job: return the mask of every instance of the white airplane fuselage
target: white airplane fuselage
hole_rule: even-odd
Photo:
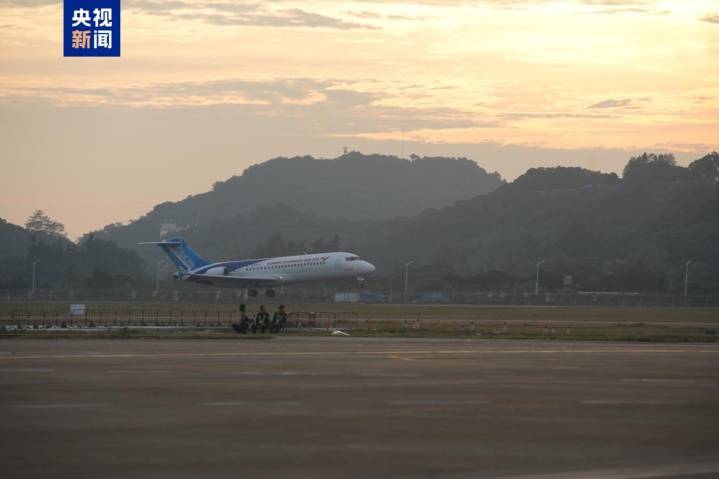
[[[261,288],[270,289],[275,286],[309,282],[355,278],[362,282],[364,277],[375,272],[375,266],[354,254],[346,252],[333,252],[266,258],[211,262],[200,257],[183,238],[178,237],[160,241],[139,244],[153,244],[161,247],[177,268],[174,278],[205,284],[254,290]]]
[[[235,280],[239,282],[246,282],[253,287],[261,287],[269,285],[285,285],[308,282],[360,278],[374,273],[375,267],[368,262],[351,253],[343,252],[324,253],[277,257],[262,259],[256,259],[218,262],[201,267],[189,272],[187,279],[199,282],[208,282],[215,284]]]

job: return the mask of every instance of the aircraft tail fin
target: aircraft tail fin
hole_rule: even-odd
[[[160,246],[175,265],[179,271],[185,272],[192,271],[198,268],[206,265],[210,263],[198,255],[189,245],[184,238],[176,237],[157,242],[145,242],[137,244],[154,244]]]

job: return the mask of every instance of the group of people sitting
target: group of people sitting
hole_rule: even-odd
[[[256,314],[254,320],[250,319],[246,312],[246,304],[240,304],[240,322],[232,324],[232,328],[239,334],[258,333],[278,333],[284,330],[287,325],[287,316],[284,305],[280,305],[271,318],[264,305],[259,306],[259,310]]]

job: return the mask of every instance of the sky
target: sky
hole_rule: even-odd
[[[567,165],[619,172],[630,157],[641,152],[673,152],[681,165],[719,148],[719,0],[527,0],[328,1],[122,0],[122,56],[118,58],[64,58],[62,51],[62,2],[47,0],[0,0],[0,217],[20,225],[37,208],[64,223],[72,239],[110,223],[136,219],[157,204],[209,190],[213,183],[241,173],[246,167],[279,156],[312,155],[329,159],[341,155],[343,147],[368,153],[467,157],[511,180],[530,167]]]

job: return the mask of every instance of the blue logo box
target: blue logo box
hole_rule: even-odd
[[[121,27],[120,0],[64,0],[63,28],[64,36],[64,57],[120,57]]]

